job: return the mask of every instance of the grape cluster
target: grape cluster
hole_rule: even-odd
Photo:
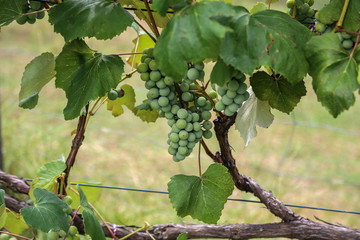
[[[30,1],[30,4],[26,4],[22,9],[22,13],[25,14],[30,14],[28,15],[23,15],[16,19],[16,22],[21,25],[25,24],[27,22],[30,24],[34,24],[36,21],[36,19],[40,19],[44,18],[45,14],[45,12],[32,13],[41,10],[44,8],[42,2],[38,1]]]
[[[217,111],[224,111],[225,116],[232,116],[241,107],[243,102],[249,98],[249,94],[247,91],[247,86],[244,82],[246,78],[244,74],[238,71],[233,74],[231,81],[226,84],[222,87],[217,87],[217,91],[221,98],[216,104],[215,107]]]
[[[121,97],[124,96],[124,90],[120,89],[114,89],[116,90],[111,89],[108,93],[107,95],[109,100],[116,100],[116,99]]]
[[[0,240],[17,240],[17,238],[13,236],[9,235],[11,234],[1,233],[0,236]]]
[[[145,83],[145,88],[148,89],[147,96],[150,102],[150,106],[154,109],[159,110],[159,115],[166,118],[171,129],[169,133],[167,142],[169,146],[168,151],[173,157],[174,162],[183,160],[190,155],[194,147],[201,137],[207,138],[211,138],[212,134],[210,130],[213,124],[209,121],[211,117],[210,111],[213,107],[210,101],[201,94],[197,93],[198,88],[194,82],[199,79],[203,79],[204,75],[204,63],[190,65],[185,78],[177,81],[170,77],[163,74],[159,69],[153,55],[153,49],[145,49],[140,63],[137,68],[141,78]]]
[[[314,0],[300,0],[301,4],[296,4],[296,1],[294,0],[287,0],[286,5],[289,9],[289,14],[293,17],[295,12],[295,18],[299,21],[309,24],[313,22],[315,14],[315,10],[312,8],[311,8],[314,3]]]

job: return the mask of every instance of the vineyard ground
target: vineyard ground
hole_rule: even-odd
[[[351,111],[344,113],[337,119],[333,119],[317,101],[308,80],[306,98],[290,116],[274,111],[276,122],[268,129],[259,129],[257,136],[245,150],[243,141],[237,132],[231,133],[231,139],[240,170],[248,176],[252,177],[266,189],[271,190],[276,197],[287,203],[357,211],[360,211],[359,200],[360,176],[358,143],[360,139],[360,129],[358,123],[353,121],[360,113],[360,103],[356,104]],[[42,91],[39,104],[34,112],[17,108],[20,81],[24,67],[32,58],[49,49],[55,53],[60,52],[63,41],[60,35],[55,35],[43,20],[40,27],[11,25],[5,34],[0,34],[0,94],[3,111],[3,133],[5,156],[5,171],[21,176],[30,178],[34,177],[39,166],[48,161],[57,159],[68,154],[71,141],[70,132],[77,126],[75,121],[66,122],[62,119],[61,112],[65,104],[61,90],[55,89],[54,85],[47,86],[47,91]],[[159,190],[165,190],[170,176],[178,173],[197,174],[196,150],[186,161],[194,164],[173,163],[167,152],[166,145],[167,126],[165,121],[161,119],[157,123],[148,125],[135,118],[126,108],[124,116],[113,118],[110,113],[98,116],[92,119],[82,148],[72,174],[79,181],[98,182],[105,185],[121,186]],[[172,222],[183,223],[195,222],[189,218],[180,219],[171,207],[167,196],[153,194],[111,190],[101,190],[101,198],[99,199],[99,190],[93,191],[91,195],[100,211],[106,211],[107,220],[121,224],[133,224],[142,225],[143,221],[148,221],[152,224]],[[262,223],[274,221],[274,217],[265,210],[262,205],[236,202],[228,202],[219,223]],[[314,215],[326,221],[359,228],[359,216],[355,215],[295,209],[296,213],[312,219]],[[118,53],[133,48],[123,39],[136,37],[132,32],[114,40],[105,42],[90,40],[90,46],[105,53]],[[351,130],[354,134],[339,133],[325,128],[288,124],[284,127],[284,123],[290,123],[294,120],[301,122],[311,122]],[[136,81],[138,100],[142,100],[146,92],[141,89],[142,83],[136,75],[128,81]],[[253,199],[252,196],[235,191],[232,197],[237,198]],[[211,160],[203,153],[202,160],[204,166],[210,164]],[[215,141],[208,144],[211,149],[217,149]]]

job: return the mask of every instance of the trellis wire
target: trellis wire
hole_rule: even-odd
[[[152,190],[146,189],[131,188],[102,185],[98,185],[79,183],[69,183],[72,185],[77,185],[85,187],[90,187],[106,189],[121,190],[130,191],[141,192],[150,193],[165,194],[169,194],[169,192],[167,191]],[[283,204],[288,207],[307,209],[335,212],[340,213],[355,214],[360,215],[360,212],[343,210],[317,207],[299,205],[291,204]],[[260,201],[243,199],[229,198],[226,200],[233,201],[244,202],[261,204],[262,202]],[[33,179],[23,179],[26,181],[33,181]]]

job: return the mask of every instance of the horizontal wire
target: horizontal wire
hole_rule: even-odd
[[[77,185],[86,187],[90,187],[106,189],[110,189],[121,190],[130,191],[143,192],[150,193],[165,194],[169,194],[169,192],[165,191],[152,190],[144,189],[133,188],[119,187],[114,186],[98,185],[89,184],[77,183],[69,183],[72,185]],[[299,205],[289,204],[283,204],[288,207],[307,209],[318,210],[323,211],[327,211],[341,213],[355,214],[360,215],[360,212],[343,210],[324,208]],[[260,201],[253,200],[239,199],[233,198],[229,198],[226,200],[233,201],[243,202],[254,203],[258,203],[256,204],[263,203]],[[23,180],[28,181],[33,181],[33,179],[26,179],[26,178]]]

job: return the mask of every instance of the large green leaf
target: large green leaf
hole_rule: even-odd
[[[5,191],[2,189],[0,189],[0,229],[4,227],[6,223],[7,217],[6,207],[5,202]]]
[[[248,100],[244,103],[238,111],[235,122],[236,131],[237,129],[240,133],[240,136],[244,139],[245,145],[247,147],[251,139],[257,136],[256,125],[264,128],[268,128],[272,123],[274,119],[274,115],[271,112],[271,108],[268,101],[262,101],[257,98],[253,92],[248,90],[250,92],[250,96]]]
[[[34,206],[25,207],[21,209],[21,214],[28,225],[32,226],[34,228],[47,232],[51,230],[62,230],[67,231],[69,227],[67,220],[67,214],[62,210],[68,208],[68,205],[57,197],[54,193],[49,192],[49,191],[44,189],[36,188],[34,191],[34,195],[36,199],[36,202]]]
[[[54,31],[59,33],[64,37],[65,41],[70,41],[77,38],[88,37],[94,37],[98,39],[108,39],[118,35],[123,32],[126,28],[132,24],[133,20],[133,16],[126,11],[120,4],[112,0],[67,0],[62,3],[57,5],[50,9],[49,14],[49,20],[54,26]]]
[[[202,177],[182,175],[174,175],[168,185],[169,196],[173,206],[176,209],[178,216],[183,217],[189,215],[194,218],[207,223],[215,223],[219,220],[220,216],[228,197],[230,196],[234,188],[234,185],[231,177],[227,170],[227,168],[218,163],[216,163],[209,166],[205,173],[203,173]]]
[[[56,60],[56,87],[62,88],[66,93],[68,101],[67,105],[64,110],[64,115],[66,120],[74,119],[79,116],[82,109],[89,101],[105,95],[109,90],[116,87],[120,81],[122,74],[124,71],[124,63],[120,57],[116,55],[103,55],[90,49],[83,40],[75,40],[66,44]]]
[[[226,83],[230,81],[231,81],[234,70],[235,69],[231,66],[225,63],[224,62],[220,57],[214,66],[211,73],[210,78],[211,83],[217,84],[218,86],[222,86]]]
[[[254,74],[250,79],[251,86],[257,98],[263,101],[269,101],[270,106],[279,110],[286,113],[290,113],[299,102],[302,96],[306,96],[306,90],[304,80],[292,85],[288,80],[281,76],[276,79],[264,72],[260,71]]]
[[[23,75],[21,83],[21,89],[19,95],[19,102],[20,100],[19,106],[24,108],[28,108],[30,109],[34,108],[37,104],[39,96],[38,95],[40,91],[55,75],[55,63],[54,54],[46,52],[35,58],[26,66]]]
[[[89,204],[85,195],[79,185],[76,185],[77,189],[80,195],[80,203],[81,205],[84,209],[82,213],[84,220],[85,229],[85,233],[90,235],[92,239],[103,240],[105,240],[105,236],[101,226],[95,215],[95,214],[93,210]]]
[[[311,38],[311,32],[305,27],[285,13],[273,10],[267,10],[258,12],[252,15],[242,8],[239,8],[237,16],[227,21],[220,19],[218,20],[231,27],[235,31],[227,33],[223,42],[220,55],[224,62],[247,74],[251,75],[255,69],[262,65],[273,68],[275,72],[284,76],[292,83],[296,83],[302,80],[308,71],[308,65],[304,51],[306,43]]]
[[[205,1],[195,3],[184,8],[175,15],[166,27],[159,38],[155,46],[154,53],[156,59],[159,67],[162,72],[176,79],[180,79],[185,75],[188,68],[188,62],[192,62],[196,63],[202,61],[206,58],[217,58],[220,49],[221,43],[227,29],[215,21],[212,21],[210,18],[218,15],[227,16],[234,12],[231,5],[220,2]]]
[[[6,26],[19,17],[23,15],[22,13],[22,9],[28,5],[28,1],[26,0],[0,0],[0,27]]]
[[[158,11],[161,14],[159,15],[165,16],[167,12],[169,7],[181,4],[185,4],[187,2],[184,0],[153,0],[153,5],[152,5],[154,10]]]
[[[329,4],[325,5],[322,9],[321,8],[317,14],[317,19],[323,23],[328,24],[339,20],[345,1],[346,0],[332,0]],[[346,13],[343,23],[343,28],[352,31],[357,32],[360,28],[360,1],[358,0],[350,0]]]
[[[310,69],[309,73],[313,79],[313,87],[317,95],[318,99],[329,111],[336,118],[342,111],[346,110],[355,103],[355,97],[353,93],[359,86],[357,80],[359,72],[358,64],[354,58],[350,58],[350,54],[343,48],[340,40],[336,34],[332,33],[328,33],[321,36],[315,36],[308,42],[307,49],[307,54],[310,65]],[[360,48],[357,48],[356,54],[359,54]]]

